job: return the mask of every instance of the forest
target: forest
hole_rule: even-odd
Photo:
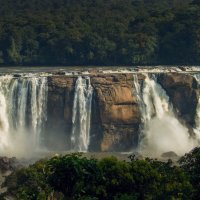
[[[200,0],[41,0],[0,0],[0,66],[22,65],[27,66],[47,66],[68,65],[96,66],[100,65],[111,66],[122,65],[126,66],[143,65],[198,65],[200,62]]]
[[[149,158],[137,159],[135,155],[130,155],[128,161],[118,159],[114,157],[107,157],[99,159],[83,157],[84,155],[76,153],[77,154],[58,155],[49,159],[45,159],[38,161],[33,165],[16,170],[11,175],[7,177],[4,186],[8,187],[7,192],[0,195],[0,199],[12,199],[10,198],[5,198],[9,196],[17,200],[48,200],[52,199],[59,200],[176,200],[199,200],[200,194],[200,148],[198,147],[179,159],[178,163],[175,163],[170,160],[163,162]]]

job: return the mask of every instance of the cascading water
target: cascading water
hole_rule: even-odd
[[[146,119],[145,117],[146,109],[145,104],[143,100],[142,94],[142,90],[140,89],[142,89],[141,85],[138,80],[138,76],[137,74],[133,74],[134,88],[134,89],[133,93],[136,94],[137,100],[138,105],[140,110],[141,116],[141,122],[139,130],[140,134],[139,135],[138,142],[140,143],[143,138],[145,134],[144,131],[144,127],[146,123],[145,124]]]
[[[40,148],[40,142],[42,141],[41,132],[47,117],[46,109],[47,103],[47,93],[48,89],[47,84],[47,77],[21,77],[17,78],[10,76],[1,76],[0,81],[0,105],[1,113],[0,118],[1,128],[1,141],[0,145],[1,153],[6,154],[18,154],[22,155],[24,154],[31,153]],[[29,152],[26,151],[29,150]]]
[[[47,140],[43,141],[43,128],[47,119],[47,99],[48,89],[47,78],[34,74],[21,75],[21,77],[9,75],[4,75],[0,76],[0,154],[7,155],[26,155],[31,153],[40,149]],[[197,145],[197,140],[190,138],[187,128],[182,125],[176,117],[173,108],[165,91],[157,82],[156,75],[138,74],[134,72],[134,93],[136,94],[141,114],[141,119],[142,123],[140,128],[139,145],[139,149],[141,153],[153,156],[159,156],[163,153],[169,151],[173,151],[180,155],[185,153]],[[71,150],[78,151],[87,151],[90,143],[90,127],[92,103],[93,89],[90,82],[90,78],[84,75],[78,77],[76,82],[75,89],[73,107],[72,120],[71,145]],[[197,107],[196,120],[196,127],[193,128],[200,141],[200,99]],[[195,77],[200,84],[200,75],[195,75]],[[67,130],[71,130],[70,121]],[[55,119],[55,114],[48,119]],[[65,127],[62,135],[66,136]],[[54,128],[51,135],[54,135]],[[66,123],[63,119],[62,124]],[[65,146],[69,147],[70,143]],[[52,140],[52,144],[56,141]],[[146,78],[143,80],[143,75]],[[54,105],[53,103],[48,105]],[[58,130],[60,125],[59,123]]]
[[[7,108],[6,99],[3,92],[4,88],[4,87],[3,83],[5,79],[6,81],[5,77],[0,77],[0,150],[1,152],[5,150],[9,145],[9,138],[8,140],[9,134],[9,124],[7,112]]]
[[[47,83],[47,79],[45,78],[32,78],[30,84],[31,92],[31,118],[32,116],[31,121],[32,128],[34,135],[35,146],[40,148],[41,134],[43,126],[43,124],[47,119],[47,89],[48,91]]]
[[[145,106],[141,110],[144,131],[143,129],[142,133],[144,134],[140,142],[139,147],[140,152],[147,155],[156,156],[160,156],[163,152],[173,151],[177,153],[178,155],[182,155],[186,152],[190,150],[196,145],[196,141],[192,140],[189,136],[188,130],[181,124],[175,116],[173,109],[169,102],[169,98],[166,93],[162,88],[157,82],[155,76],[151,78],[145,73],[145,79],[143,85],[141,98]]]
[[[199,94],[198,102],[196,110],[195,125],[194,129],[193,129],[196,136],[199,141],[200,139],[200,96]],[[196,80],[198,84],[199,89],[200,87],[200,74],[195,74],[194,77]]]
[[[91,110],[93,91],[93,87],[91,86],[90,79],[89,77],[81,78],[83,77],[79,76],[76,82],[75,88],[74,101],[73,107],[72,126],[72,133],[71,137],[72,149],[75,151],[87,151],[90,140],[90,126]]]

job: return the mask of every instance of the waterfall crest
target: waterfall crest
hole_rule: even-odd
[[[174,114],[173,108],[169,101],[169,98],[163,88],[158,84],[155,75],[150,78],[147,74],[143,74],[145,75],[145,79],[143,83],[141,98],[144,106],[140,109],[142,117],[143,129],[141,139],[139,146],[139,150],[144,154],[152,156],[160,156],[163,152],[173,151],[177,153],[178,155],[182,155],[186,152],[190,150],[196,145],[196,141],[190,138],[187,128],[182,125],[176,117],[175,112]]]
[[[15,78],[11,76],[0,76],[0,111],[1,109],[0,120],[1,128],[0,132],[1,136],[0,140],[1,140],[0,146],[1,152],[5,155],[13,153],[16,154],[20,154],[27,153],[27,148],[30,152],[33,152],[39,148],[40,148],[40,143],[42,140],[41,134],[42,130],[47,118],[47,92],[48,94],[47,77],[23,77]]]
[[[74,101],[73,105],[72,126],[72,133],[71,137],[72,149],[75,151],[87,151],[88,149],[89,144],[90,140],[90,127],[91,109],[93,92],[93,88],[91,85],[90,81],[90,77],[87,77],[83,78],[79,76],[76,82],[75,88]]]

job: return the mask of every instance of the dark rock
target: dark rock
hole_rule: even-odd
[[[170,152],[166,152],[161,155],[161,157],[166,158],[174,158],[179,156],[174,152],[172,151],[168,151]]]
[[[59,71],[54,73],[56,74],[54,75],[65,75],[65,72],[63,71]]]
[[[17,78],[21,77],[21,74],[14,74],[13,77]]]
[[[44,141],[45,145],[51,149],[52,150],[70,150],[70,140],[72,124],[72,113],[74,94],[74,90],[76,78],[72,77],[64,76],[51,76],[53,77],[48,77],[48,97],[47,112],[48,118],[46,126],[46,131],[45,135],[46,140]]]
[[[15,169],[20,167],[20,165],[16,158],[15,157],[11,158],[5,157],[0,157],[0,171],[2,172],[11,171],[15,170]]]
[[[181,66],[177,68],[181,69],[182,71],[186,71],[186,67]]]
[[[95,74],[91,76],[91,83],[94,88],[94,94],[92,106],[91,135],[91,144],[89,150],[92,151],[125,151],[131,149],[134,145],[134,141],[137,141],[139,125],[140,123],[140,113],[136,97],[133,93],[133,78],[132,74],[103,74],[99,75]],[[61,76],[53,76],[48,78],[49,95],[48,98],[48,117],[46,135],[47,140],[46,144],[56,149],[65,150],[70,150],[70,140],[72,125],[72,113],[74,94],[75,84],[77,77]]]
[[[128,73],[126,74],[100,74],[94,73],[90,75],[91,79],[91,83],[94,89],[94,92],[92,105],[91,130],[91,142],[89,147],[89,151],[127,151],[137,146],[138,137],[141,120],[140,112],[136,96],[133,91],[133,75]],[[55,147],[55,150],[70,150],[71,144],[72,114],[74,93],[77,76],[65,76],[61,75],[48,77],[48,119],[46,127],[46,134],[44,138],[47,138],[45,142],[51,149]],[[171,101],[178,117],[184,122],[190,131],[195,124],[195,117],[199,94],[197,81],[190,74],[172,73],[163,73],[158,76],[158,81],[165,90]],[[138,74],[138,81],[142,84],[144,77],[142,74]]]
[[[140,113],[136,97],[133,93],[133,78],[132,74],[118,74],[116,75],[109,74],[105,75],[93,77],[91,79],[96,95],[96,105],[99,109],[99,122],[94,124],[93,122],[91,127],[95,126],[99,126],[102,128],[100,129],[101,133],[96,133],[102,135],[100,146],[100,151],[126,151],[136,146],[137,140],[140,121]]]
[[[195,118],[198,101],[199,92],[197,88],[197,82],[194,77],[188,74],[170,73],[163,73],[165,74],[161,74],[158,78],[159,84],[163,87],[170,98],[170,100],[172,103],[174,107],[177,112],[178,117],[179,117],[184,120],[185,123],[189,126],[193,127],[195,124]]]

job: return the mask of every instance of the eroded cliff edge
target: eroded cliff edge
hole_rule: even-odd
[[[91,131],[91,140],[89,148],[90,151],[128,151],[136,147],[138,142],[139,130],[141,123],[141,115],[134,88],[133,74],[129,73],[122,74],[90,74],[91,83],[94,89],[92,104]],[[71,148],[70,139],[72,126],[72,114],[75,85],[77,76],[70,76],[61,75],[57,76],[48,76],[48,118],[46,132],[47,144],[61,150],[70,150]],[[195,124],[195,117],[199,94],[198,84],[195,78],[191,74],[171,73],[162,73],[156,76],[158,81],[165,90],[178,116],[182,123],[186,124],[191,131]],[[143,85],[144,76],[142,73],[137,73],[139,84]]]

